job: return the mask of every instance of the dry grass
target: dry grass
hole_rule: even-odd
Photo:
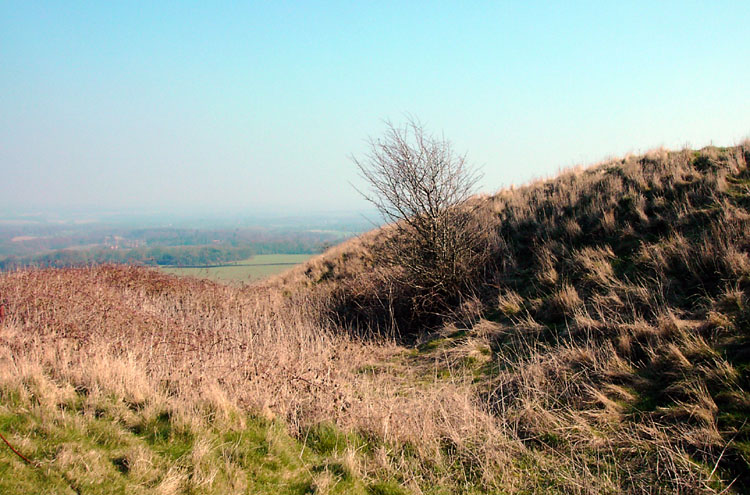
[[[0,391],[14,409],[0,410],[0,428],[9,428],[18,447],[32,449],[34,436],[12,421],[32,416],[51,429],[60,410],[82,427],[101,417],[132,431],[168,420],[172,432],[194,432],[189,447],[171,463],[135,442],[118,454],[130,477],[157,493],[244,493],[258,489],[219,432],[245,432],[258,417],[281,421],[303,451],[320,456],[314,465],[299,461],[283,463],[290,480],[306,479],[305,489],[315,493],[481,492],[524,493],[693,493],[742,492],[750,488],[750,393],[746,376],[750,365],[750,264],[750,198],[748,194],[750,145],[675,153],[658,150],[643,157],[629,157],[475,200],[499,238],[476,292],[463,297],[448,321],[407,319],[413,301],[372,263],[368,247],[380,234],[374,232],[333,249],[262,286],[240,289],[171,277],[141,268],[117,267],[14,272],[0,275],[0,300],[5,300],[7,317],[0,324]],[[84,466],[104,465],[98,450],[68,441],[43,458],[69,481],[87,477]],[[281,453],[293,451],[292,440],[270,429],[265,443]],[[408,346],[391,337],[415,328],[422,331]]]
[[[564,479],[593,476],[578,488],[596,483],[596,491],[663,491],[710,492],[728,486],[741,491],[750,485],[746,421],[750,416],[744,402],[746,382],[718,380],[729,369],[747,366],[747,294],[750,287],[747,264],[750,247],[750,198],[748,194],[750,147],[747,143],[734,148],[673,152],[658,150],[641,157],[631,156],[482,198],[484,213],[491,212],[500,238],[493,260],[485,269],[485,292],[474,295],[485,307],[464,323],[467,333],[485,339],[497,366],[477,365],[472,384],[515,441],[543,452],[542,459],[565,452]],[[346,299],[342,310],[357,313],[370,326],[372,310],[362,300],[391,302],[370,273],[346,274],[329,258],[339,276],[317,285],[358,293],[360,298]],[[462,345],[436,359],[449,377],[464,369],[455,357]],[[348,255],[366,261],[366,242]],[[499,325],[481,324],[481,315],[494,319]],[[593,464],[600,472],[587,472]]]
[[[445,441],[459,454],[493,439],[493,444],[508,442],[496,420],[481,407],[469,383],[421,383],[404,365],[384,372],[367,372],[391,361],[404,359],[405,349],[392,343],[364,343],[334,331],[313,310],[320,301],[283,296],[279,290],[253,289],[244,290],[164,275],[142,268],[108,266],[96,268],[14,272],[0,277],[0,290],[8,302],[8,316],[0,328],[0,379],[4,393],[20,394],[22,403],[35,403],[47,411],[55,411],[82,396],[84,412],[117,409],[112,415],[128,427],[155,421],[167,410],[172,424],[187,431],[202,431],[208,419],[213,427],[228,430],[244,428],[244,412],[283,419],[292,434],[303,439],[311,427],[332,422],[343,431],[354,431],[389,450],[386,460],[378,463],[363,454],[361,460],[349,452],[343,461],[360,477],[377,479],[380,471],[417,487],[439,482],[451,486],[458,472],[438,474],[425,467],[435,462],[450,467],[452,460],[443,458]],[[202,461],[214,446],[199,439],[192,446],[190,484],[179,469],[162,474],[158,492],[182,494],[186,486],[198,488],[212,485],[217,475],[216,466]],[[497,467],[504,462],[506,448],[496,447],[474,460],[487,471],[487,483],[497,482]],[[81,476],[67,460],[80,453],[65,453],[55,464],[70,476]],[[132,474],[148,461],[128,453]],[[326,474],[315,475],[317,490],[325,486]],[[413,449],[405,459],[401,448]]]

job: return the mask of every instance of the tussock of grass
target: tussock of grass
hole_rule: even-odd
[[[497,235],[492,256],[471,294],[461,294],[451,314],[436,314],[374,264],[367,247],[388,235],[388,228],[345,243],[262,286],[242,289],[167,276],[147,269],[119,267],[14,272],[0,275],[0,291],[8,316],[0,324],[0,431],[41,467],[27,466],[7,449],[0,449],[0,488],[7,493],[120,493],[689,493],[746,492],[750,485],[750,195],[747,143],[733,148],[672,152],[659,150],[640,157],[632,156],[473,200],[472,208]]]

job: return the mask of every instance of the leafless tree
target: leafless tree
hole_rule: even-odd
[[[369,140],[369,151],[361,158],[352,157],[370,191],[360,193],[371,202],[391,225],[384,237],[374,250],[377,262],[393,267],[392,276],[419,292],[422,304],[444,303],[468,287],[475,272],[488,252],[487,234],[478,223],[477,215],[466,202],[473,192],[480,176],[476,170],[467,164],[465,156],[456,154],[447,139],[428,134],[418,121],[411,119],[401,128],[389,123],[383,137]]]

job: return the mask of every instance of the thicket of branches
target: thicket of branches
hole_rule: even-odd
[[[414,301],[417,311],[438,312],[446,309],[471,290],[478,271],[484,264],[488,256],[490,241],[488,230],[481,227],[481,219],[467,203],[480,177],[479,173],[467,163],[465,155],[456,154],[447,139],[429,134],[418,121],[410,120],[404,127],[398,127],[388,122],[384,137],[369,140],[369,151],[362,158],[352,157],[370,191],[361,193],[391,225],[387,235],[373,248],[376,264],[391,268],[387,272],[393,282],[415,294]]]

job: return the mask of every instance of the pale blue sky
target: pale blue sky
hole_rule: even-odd
[[[184,210],[283,210],[290,213],[365,208],[350,183],[359,179],[347,156],[363,152],[367,136],[383,132],[383,118],[399,123],[407,113],[419,117],[432,131],[444,133],[469,160],[484,167],[483,191],[556,173],[559,168],[652,148],[733,144],[750,135],[750,8],[746,2],[376,2],[0,2],[0,208],[83,208]]]

